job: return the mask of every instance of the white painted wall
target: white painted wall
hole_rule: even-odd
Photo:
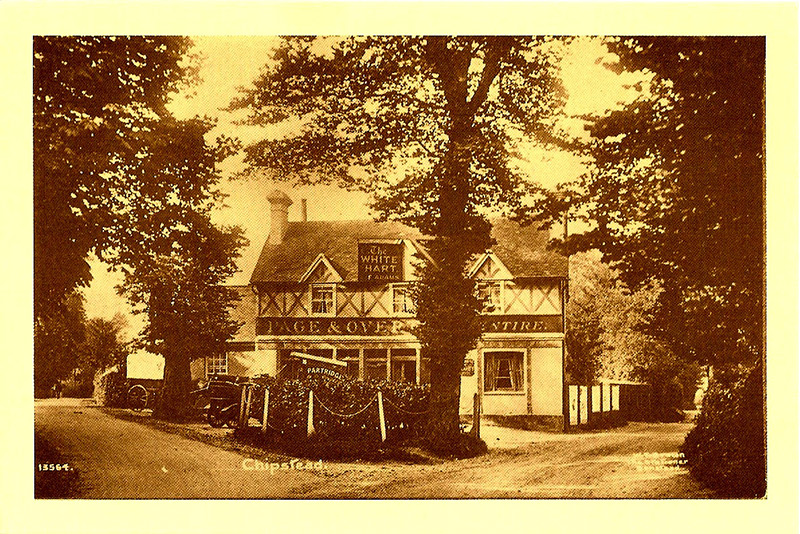
[[[532,415],[553,415],[558,416],[562,415],[562,349],[560,345],[548,347],[535,347],[530,350],[530,355],[532,392]]]
[[[474,372],[472,376],[461,376],[461,383],[460,402],[459,411],[460,414],[473,414],[473,397],[477,390],[478,365],[477,350],[473,350],[467,353],[466,358],[474,360]]]

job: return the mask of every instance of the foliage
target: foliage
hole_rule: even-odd
[[[190,69],[180,63],[191,41],[173,37],[72,37],[40,36],[33,39],[34,172],[34,317],[47,318],[62,309],[66,298],[75,288],[87,285],[91,278],[87,257],[92,250],[100,255],[111,246],[106,240],[120,231],[109,199],[134,204],[149,197],[158,186],[157,176],[145,187],[137,181],[142,177],[122,170],[128,167],[139,167],[141,150],[148,145],[154,126],[165,112],[166,95],[179,87]]]
[[[190,360],[208,357],[225,351],[225,342],[236,333],[241,324],[231,319],[230,312],[239,296],[233,288],[221,285],[225,278],[235,271],[234,260],[241,242],[240,230],[227,231],[215,227],[209,223],[199,232],[191,234],[188,240],[197,249],[170,254],[158,254],[141,261],[136,271],[126,273],[126,292],[131,302],[142,306],[141,311],[148,314],[148,322],[142,334],[143,345],[149,352],[163,355],[165,364],[164,382],[154,414],[159,417],[179,419],[189,415],[190,404],[188,395],[192,388],[190,369]]]
[[[764,398],[762,365],[758,364],[753,367],[737,366],[722,372],[715,372],[710,382],[696,426],[688,435],[682,449],[692,474],[707,485],[715,489],[724,497],[753,498],[764,497],[766,492],[766,451],[764,431]]]
[[[34,391],[36,397],[50,396],[52,387],[57,381],[65,379],[78,365],[78,359],[85,336],[85,314],[83,306],[83,297],[77,292],[73,292],[66,299],[63,307],[46,317],[39,317],[34,324]]]
[[[63,397],[80,398],[88,398],[92,397],[93,391],[93,385],[92,376],[88,373],[84,372],[79,369],[75,369],[67,378],[62,381],[63,387],[61,395]]]
[[[256,383],[270,389],[269,424],[281,434],[294,440],[306,436],[309,392],[314,391],[314,423],[317,440],[342,439],[380,443],[377,392],[381,389],[384,399],[384,412],[388,439],[393,440],[407,439],[421,432],[421,417],[428,409],[429,389],[426,385],[372,380],[362,381],[347,377],[341,380],[333,380],[320,377],[313,377],[297,380],[285,380],[268,377],[256,378]],[[263,389],[259,387],[256,391],[252,413],[263,413]]]
[[[682,416],[680,411],[690,401],[696,389],[700,373],[699,365],[695,362],[687,362],[671,351],[664,341],[647,333],[653,318],[661,288],[655,283],[631,291],[621,279],[619,272],[602,263],[596,251],[572,255],[570,262],[570,298],[567,308],[567,372],[570,383],[590,384],[600,378],[640,381],[651,385],[654,415],[658,420],[679,420]]]
[[[142,340],[147,349],[165,356],[165,378],[162,415],[173,416],[182,410],[189,388],[189,359],[220,351],[223,341],[237,328],[227,315],[234,292],[217,286],[234,270],[233,261],[242,238],[238,228],[217,228],[210,222],[210,210],[223,196],[214,188],[220,179],[215,163],[231,153],[236,144],[223,137],[210,146],[204,137],[214,124],[207,119],[175,120],[165,108],[170,93],[192,81],[196,68],[185,58],[191,40],[172,37],[43,37],[34,39],[34,70],[35,206],[37,315],[50,313],[50,303],[57,304],[63,290],[88,283],[87,255],[91,252],[125,273],[124,293],[150,320]]]
[[[484,213],[500,207],[509,215],[524,215],[523,199],[528,189],[514,157],[524,142],[561,142],[551,125],[564,97],[557,78],[558,40],[533,37],[393,37],[329,38],[297,37],[285,39],[260,77],[230,107],[248,109],[250,125],[278,125],[292,134],[281,137],[266,137],[244,148],[250,175],[272,170],[276,177],[307,184],[331,181],[374,194],[374,207],[383,218],[400,219],[433,237],[428,250],[432,261],[422,266],[417,301],[418,334],[424,353],[431,358],[431,412],[429,431],[432,440],[439,440],[443,448],[459,439],[458,404],[461,365],[467,351],[475,345],[481,334],[474,288],[465,278],[469,259],[491,246],[490,229]]]
[[[130,344],[123,340],[123,331],[127,324],[126,320],[121,314],[117,314],[110,320],[97,317],[89,319],[86,324],[86,337],[81,351],[80,368],[93,377],[97,372],[116,366],[120,367],[124,371],[126,367],[127,358],[130,353]]]
[[[302,457],[314,459],[390,459],[419,461],[419,455],[409,451],[407,447],[432,446],[427,438],[424,415],[429,408],[429,386],[407,383],[383,381],[360,381],[348,377],[340,381],[320,377],[286,380],[265,376],[254,379],[257,384],[251,414],[263,417],[263,388],[268,387],[270,391],[267,434],[253,428],[236,432],[237,437],[258,446]],[[451,457],[468,457],[486,453],[486,445],[480,440],[462,434],[449,448],[435,452]],[[377,400],[377,390],[382,390],[387,439],[381,443]],[[314,434],[306,437],[309,393],[314,390]]]
[[[608,40],[608,45],[620,58],[612,69],[642,70],[645,79],[639,86],[640,98],[625,108],[600,117],[589,117],[592,140],[586,151],[595,159],[593,170],[554,194],[543,194],[547,199],[540,204],[552,221],[557,221],[568,204],[573,217],[591,224],[589,231],[571,235],[567,245],[571,251],[596,248],[619,270],[624,281],[633,289],[656,279],[662,287],[650,332],[665,341],[679,356],[706,364],[757,361],[763,353],[764,261],[763,145],[764,135],[764,39],[736,37],[641,37]]]
[[[126,371],[115,368],[97,376],[95,380],[95,384],[93,396],[98,403],[104,406],[115,407],[127,407],[127,395],[128,385]]]
[[[170,93],[192,82],[197,68],[185,58],[191,40],[173,37],[37,37],[34,41],[34,96],[35,316],[47,317],[57,311],[66,291],[89,282],[87,258],[90,251],[125,273],[125,295],[150,318],[143,342],[151,351],[165,355],[165,415],[179,411],[189,387],[189,359],[219,350],[221,343],[236,327],[227,317],[232,291],[216,287],[233,269],[233,257],[242,240],[239,229],[216,228],[210,223],[209,210],[222,196],[214,187],[220,178],[214,165],[236,146],[225,137],[208,146],[204,136],[214,124],[206,119],[175,120],[165,108]]]

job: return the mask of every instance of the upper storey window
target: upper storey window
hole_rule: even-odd
[[[409,285],[407,284],[392,284],[393,315],[398,316],[407,316],[415,313],[415,309]]]
[[[479,281],[477,285],[478,298],[482,306],[481,313],[501,313],[503,308],[503,281]]]
[[[333,316],[336,310],[335,303],[336,292],[334,284],[312,284],[311,289],[311,310],[313,315],[322,315]]]

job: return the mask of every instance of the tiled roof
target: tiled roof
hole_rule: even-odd
[[[356,281],[358,276],[357,263],[358,241],[374,239],[418,239],[423,238],[419,231],[396,222],[376,222],[368,220],[345,221],[327,221],[289,222],[287,232],[281,245],[265,243],[251,278],[251,283],[270,282],[297,282],[320,253],[324,254],[345,281]],[[494,219],[492,235],[498,242],[492,249],[496,256],[502,261],[515,277],[567,277],[567,262],[565,257],[547,248],[549,232],[537,230],[534,226],[522,227],[514,222],[502,219]]]
[[[549,232],[538,230],[535,225],[521,226],[517,223],[506,219],[493,219],[492,237],[498,242],[492,249],[495,254],[515,277],[567,277],[568,269],[566,257],[547,247],[550,236]]]

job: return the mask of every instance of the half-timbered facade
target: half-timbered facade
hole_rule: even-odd
[[[346,372],[356,378],[422,382],[429,381],[428,361],[412,331],[415,319],[409,285],[414,283],[414,263],[426,260],[425,237],[413,229],[395,222],[349,221],[288,221],[289,197],[277,191],[270,195],[271,229],[248,286],[240,288],[243,299],[237,314],[246,322],[223,361],[206,362],[206,368],[235,374],[284,373],[291,367],[291,352],[302,352],[346,362]],[[470,272],[483,303],[484,333],[476,349],[468,354],[462,373],[462,411],[471,411],[473,393],[481,394],[484,413],[562,416],[564,313],[567,267],[565,258],[545,248],[549,234],[505,220],[493,221],[494,248],[476,258]]]

